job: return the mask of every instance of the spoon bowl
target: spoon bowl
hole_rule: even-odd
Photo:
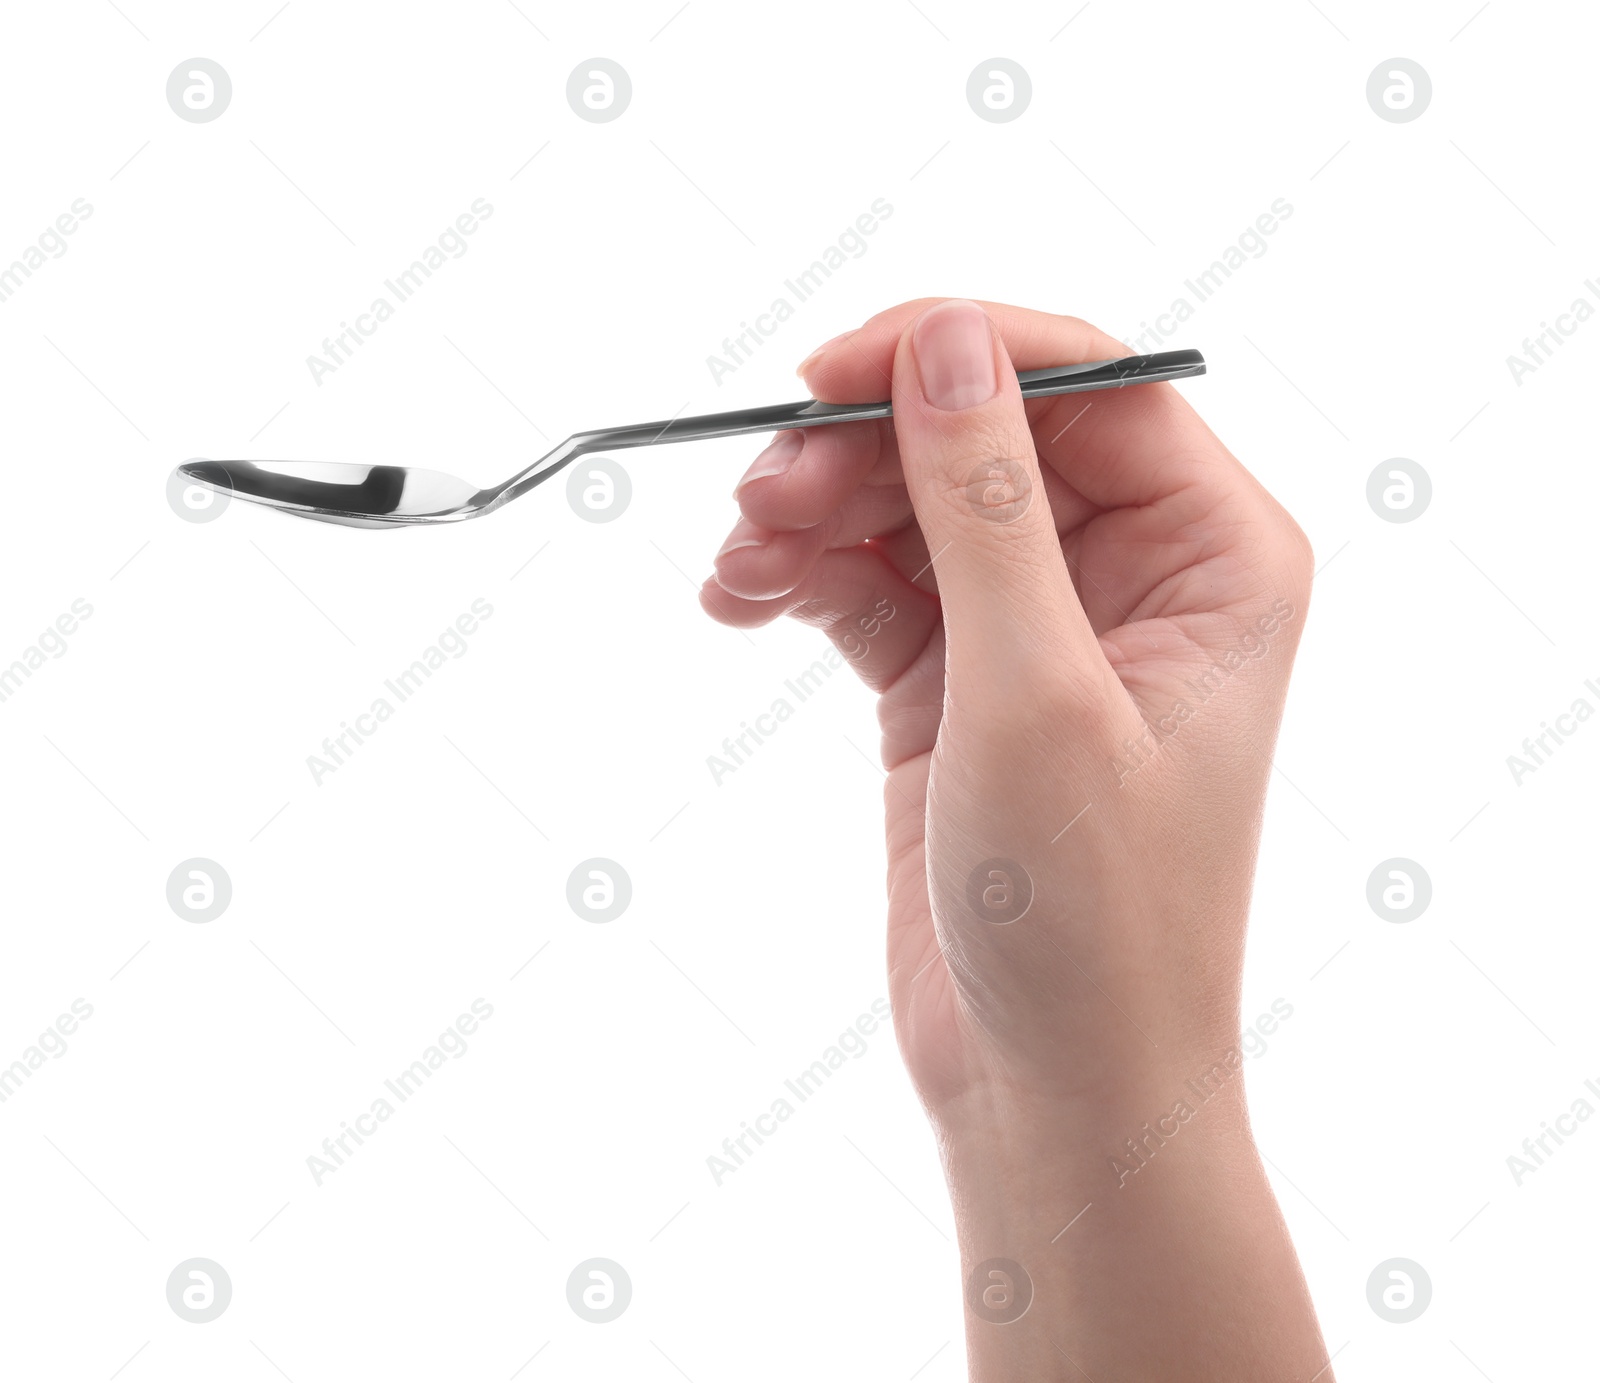
[[[316,520],[356,527],[393,527],[456,521],[477,514],[480,489],[462,479],[429,469],[384,465],[290,461],[193,460],[177,468],[186,479],[210,489]]]

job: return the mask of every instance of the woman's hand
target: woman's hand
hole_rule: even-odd
[[[892,309],[814,353],[800,369],[815,396],[834,403],[894,397],[895,419],[780,434],[740,482],[740,518],[701,597],[714,618],[745,627],[787,614],[821,627],[881,697],[889,866],[889,970],[899,1043],[939,1137],[961,1229],[973,1378],[1309,1378],[1327,1362],[1296,1263],[1251,1142],[1239,1074],[1239,978],[1251,880],[1271,756],[1313,570],[1305,535],[1167,384],[1022,403],[1015,371],[1126,355],[1119,343],[1080,321],[995,304],[926,300]]]

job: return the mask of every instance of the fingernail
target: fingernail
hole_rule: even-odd
[[[803,434],[797,430],[782,432],[766,449],[760,453],[736,486],[733,493],[736,498],[744,486],[757,479],[783,474],[797,459],[803,447]]]
[[[767,533],[747,519],[741,517],[716,555],[718,559],[732,552],[744,548],[758,546],[766,540]]]
[[[914,327],[911,341],[924,397],[931,406],[948,411],[962,410],[983,403],[994,396],[998,388],[991,329],[985,313],[975,302],[951,299],[925,312]]]
[[[802,361],[796,368],[796,375],[803,377],[813,364],[824,354],[834,346],[854,335],[858,329],[852,329],[830,339],[817,348]]]

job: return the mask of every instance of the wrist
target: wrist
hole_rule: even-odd
[[[1326,1362],[1296,1262],[1249,1129],[1241,1075],[1205,1092],[1150,1073],[1112,1095],[1049,1106],[991,1086],[967,1092],[938,1110],[935,1122],[957,1225],[972,1379],[988,1383],[1111,1376],[1250,1379],[1273,1369],[1308,1377]],[[1241,1300],[1285,1312],[1304,1327],[1257,1356],[1246,1332],[1218,1339],[1218,1327],[1238,1320]]]
[[[1225,1080],[1203,1067],[1199,1076],[1179,1079],[1163,1072],[1144,1072],[1119,1089],[1066,1100],[1045,1100],[988,1084],[946,1102],[933,1116],[941,1157],[962,1234],[975,1240],[984,1235],[1032,1239],[1045,1227],[1047,1243],[1088,1204],[1130,1203],[1136,1210],[1151,1203],[1170,1206],[1185,1197],[1211,1194],[1242,1167],[1259,1166],[1246,1110],[1242,1073]]]

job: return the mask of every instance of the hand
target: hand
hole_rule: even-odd
[[[701,599],[722,622],[749,627],[786,613],[822,628],[880,696],[888,836],[890,985],[900,1046],[941,1141],[969,1270],[996,1256],[1021,1265],[1041,1306],[1005,1330],[969,1312],[974,1378],[1066,1367],[1069,1333],[1089,1374],[1171,1378],[1312,1375],[1326,1360],[1282,1224],[1251,1145],[1238,1068],[1239,985],[1250,885],[1271,754],[1309,593],[1312,561],[1305,535],[1167,384],[1022,403],[1014,371],[1126,355],[1117,342],[1076,319],[959,300],[903,304],[820,349],[801,368],[815,396],[836,403],[893,396],[894,420],[783,433],[756,461],[736,492],[742,513]],[[1252,1338],[1235,1318],[1247,1288],[1272,1338]],[[1191,1077],[1216,1069],[1212,1095],[1184,1099]],[[1063,1245],[1050,1239],[1087,1201],[1091,1207]]]

